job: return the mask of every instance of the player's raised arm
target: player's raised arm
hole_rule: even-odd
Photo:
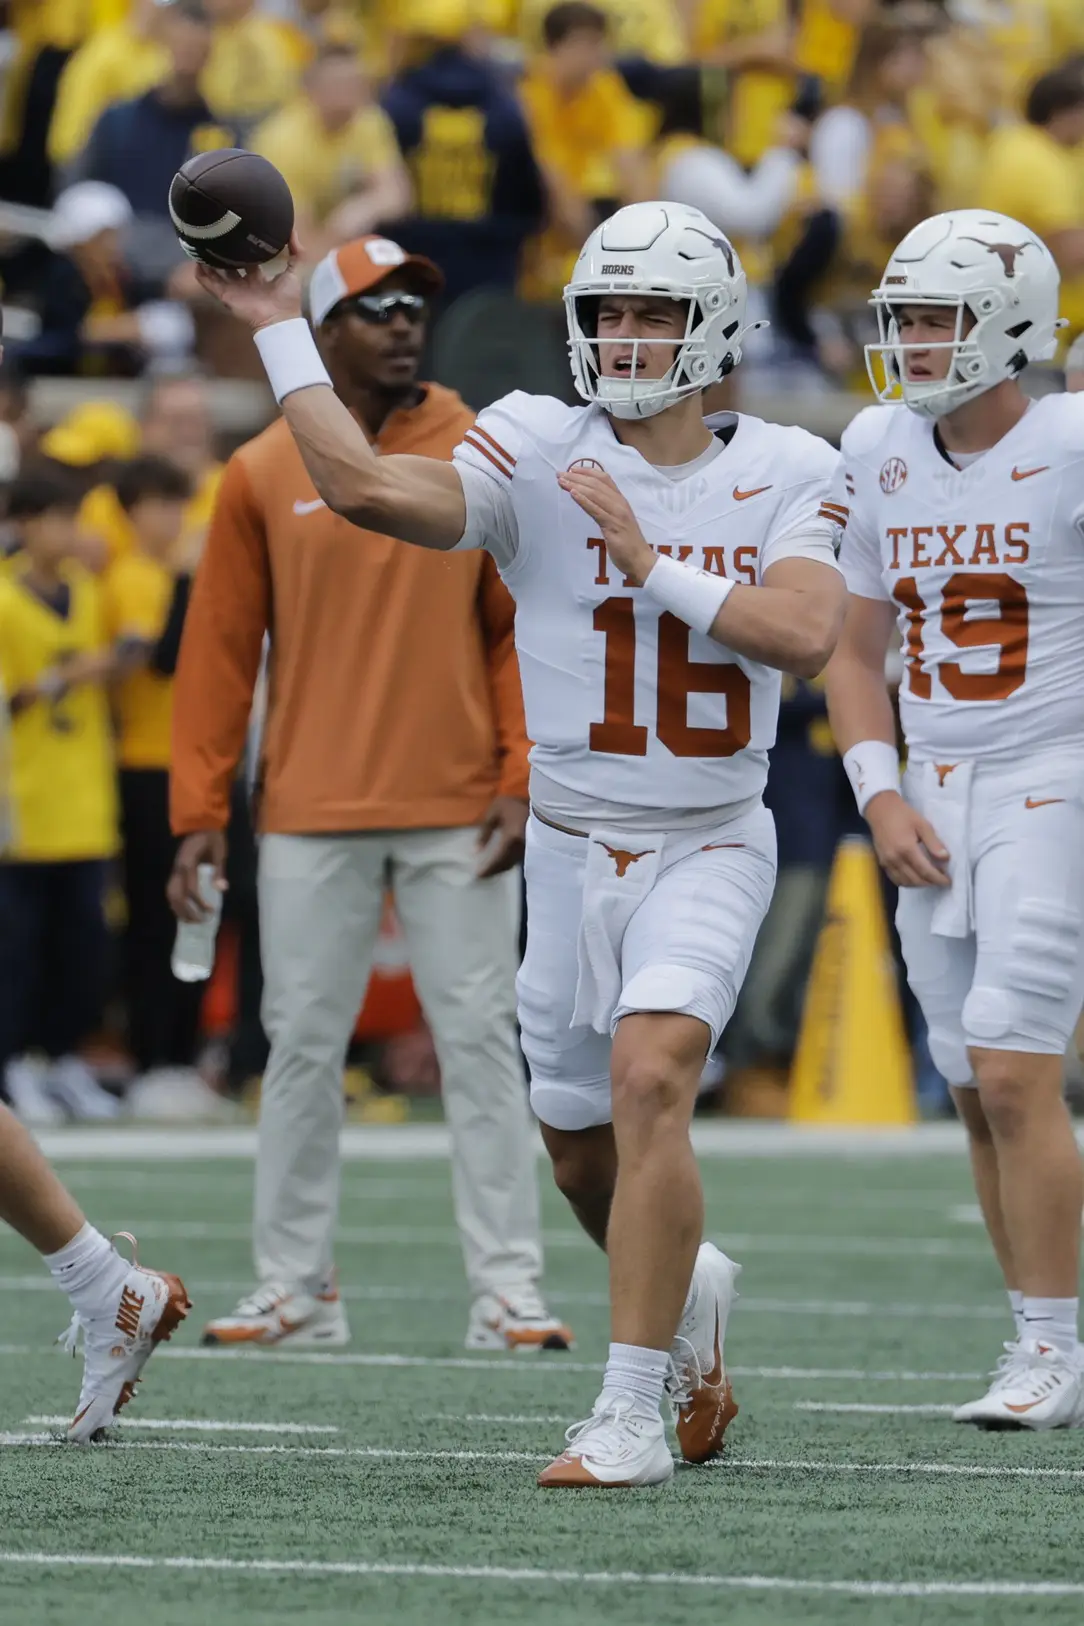
[[[201,286],[251,327],[275,397],[281,406],[315,488],[328,507],[360,527],[433,549],[449,550],[461,540],[466,524],[466,505],[460,475],[450,463],[422,456],[376,456],[350,411],[337,396],[302,310],[301,289],[295,266],[299,245],[293,238],[289,268],[273,280],[197,265],[196,274]]]

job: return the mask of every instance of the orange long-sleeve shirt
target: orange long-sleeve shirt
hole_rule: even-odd
[[[225,472],[185,623],[174,694],[171,817],[175,834],[226,827],[232,783],[244,745],[265,630],[271,638],[270,683],[261,757],[260,825],[267,832],[296,833],[462,826],[477,822],[496,793],[526,797],[528,747],[514,644],[512,603],[487,555],[430,552],[350,525],[320,503],[286,423],[280,420],[233,455]],[[380,432],[378,451],[449,457],[474,416],[455,393],[431,384],[419,406],[393,413]]]

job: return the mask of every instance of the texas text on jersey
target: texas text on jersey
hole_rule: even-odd
[[[707,452],[682,468],[659,469],[616,438],[607,416],[598,406],[576,407],[516,391],[483,412],[455,453],[468,501],[468,526],[460,547],[489,547],[517,604],[516,636],[532,755],[532,800],[544,809],[557,796],[566,815],[578,805],[583,818],[604,809],[609,820],[635,827],[637,809],[673,810],[672,822],[760,797],[776,727],[781,673],[733,653],[656,606],[613,567],[591,520],[557,484],[556,474],[578,463],[596,464],[608,473],[631,503],[646,540],[659,551],[712,574],[757,586],[769,565],[789,556],[828,558],[846,514],[846,501],[825,501],[836,455],[826,443],[802,430],[729,414],[709,421],[716,435]]]
[[[1084,468],[1084,398],[1051,394],[1033,403],[1017,425],[988,452],[959,469],[941,452],[933,425],[902,406],[871,407],[855,418],[842,439],[843,456],[830,500],[850,507],[840,561],[852,594],[895,602],[906,673],[900,694],[901,721],[913,755],[950,759],[1018,753],[1045,744],[1084,740]]]

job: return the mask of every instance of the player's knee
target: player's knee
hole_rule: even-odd
[[[623,1059],[615,1057],[612,1084],[612,1102],[615,1121],[641,1120],[659,1124],[670,1118],[684,1117],[686,1091],[678,1072],[668,1057],[661,1053],[655,1054],[633,1055]]]
[[[601,1197],[612,1196],[614,1181],[614,1160],[611,1142],[608,1151],[600,1144],[599,1136],[588,1133],[563,1131],[544,1127],[543,1136],[550,1157],[555,1185],[564,1197],[574,1206],[587,1205]]]
[[[1018,1138],[1038,1104],[1034,1087],[1033,1066],[1034,1058],[1020,1052],[977,1049],[972,1051],[972,1062],[983,1114],[994,1139],[1002,1142]]]
[[[961,1028],[931,1023],[928,1028],[928,1040],[930,1055],[936,1068],[951,1086],[962,1086],[970,1081],[972,1074],[965,1038]]]

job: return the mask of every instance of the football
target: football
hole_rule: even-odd
[[[243,269],[260,265],[266,275],[277,275],[294,226],[294,207],[289,187],[280,172],[262,156],[245,150],[228,148],[202,153],[192,158],[173,176],[168,199],[170,217],[186,255],[217,269]]]

